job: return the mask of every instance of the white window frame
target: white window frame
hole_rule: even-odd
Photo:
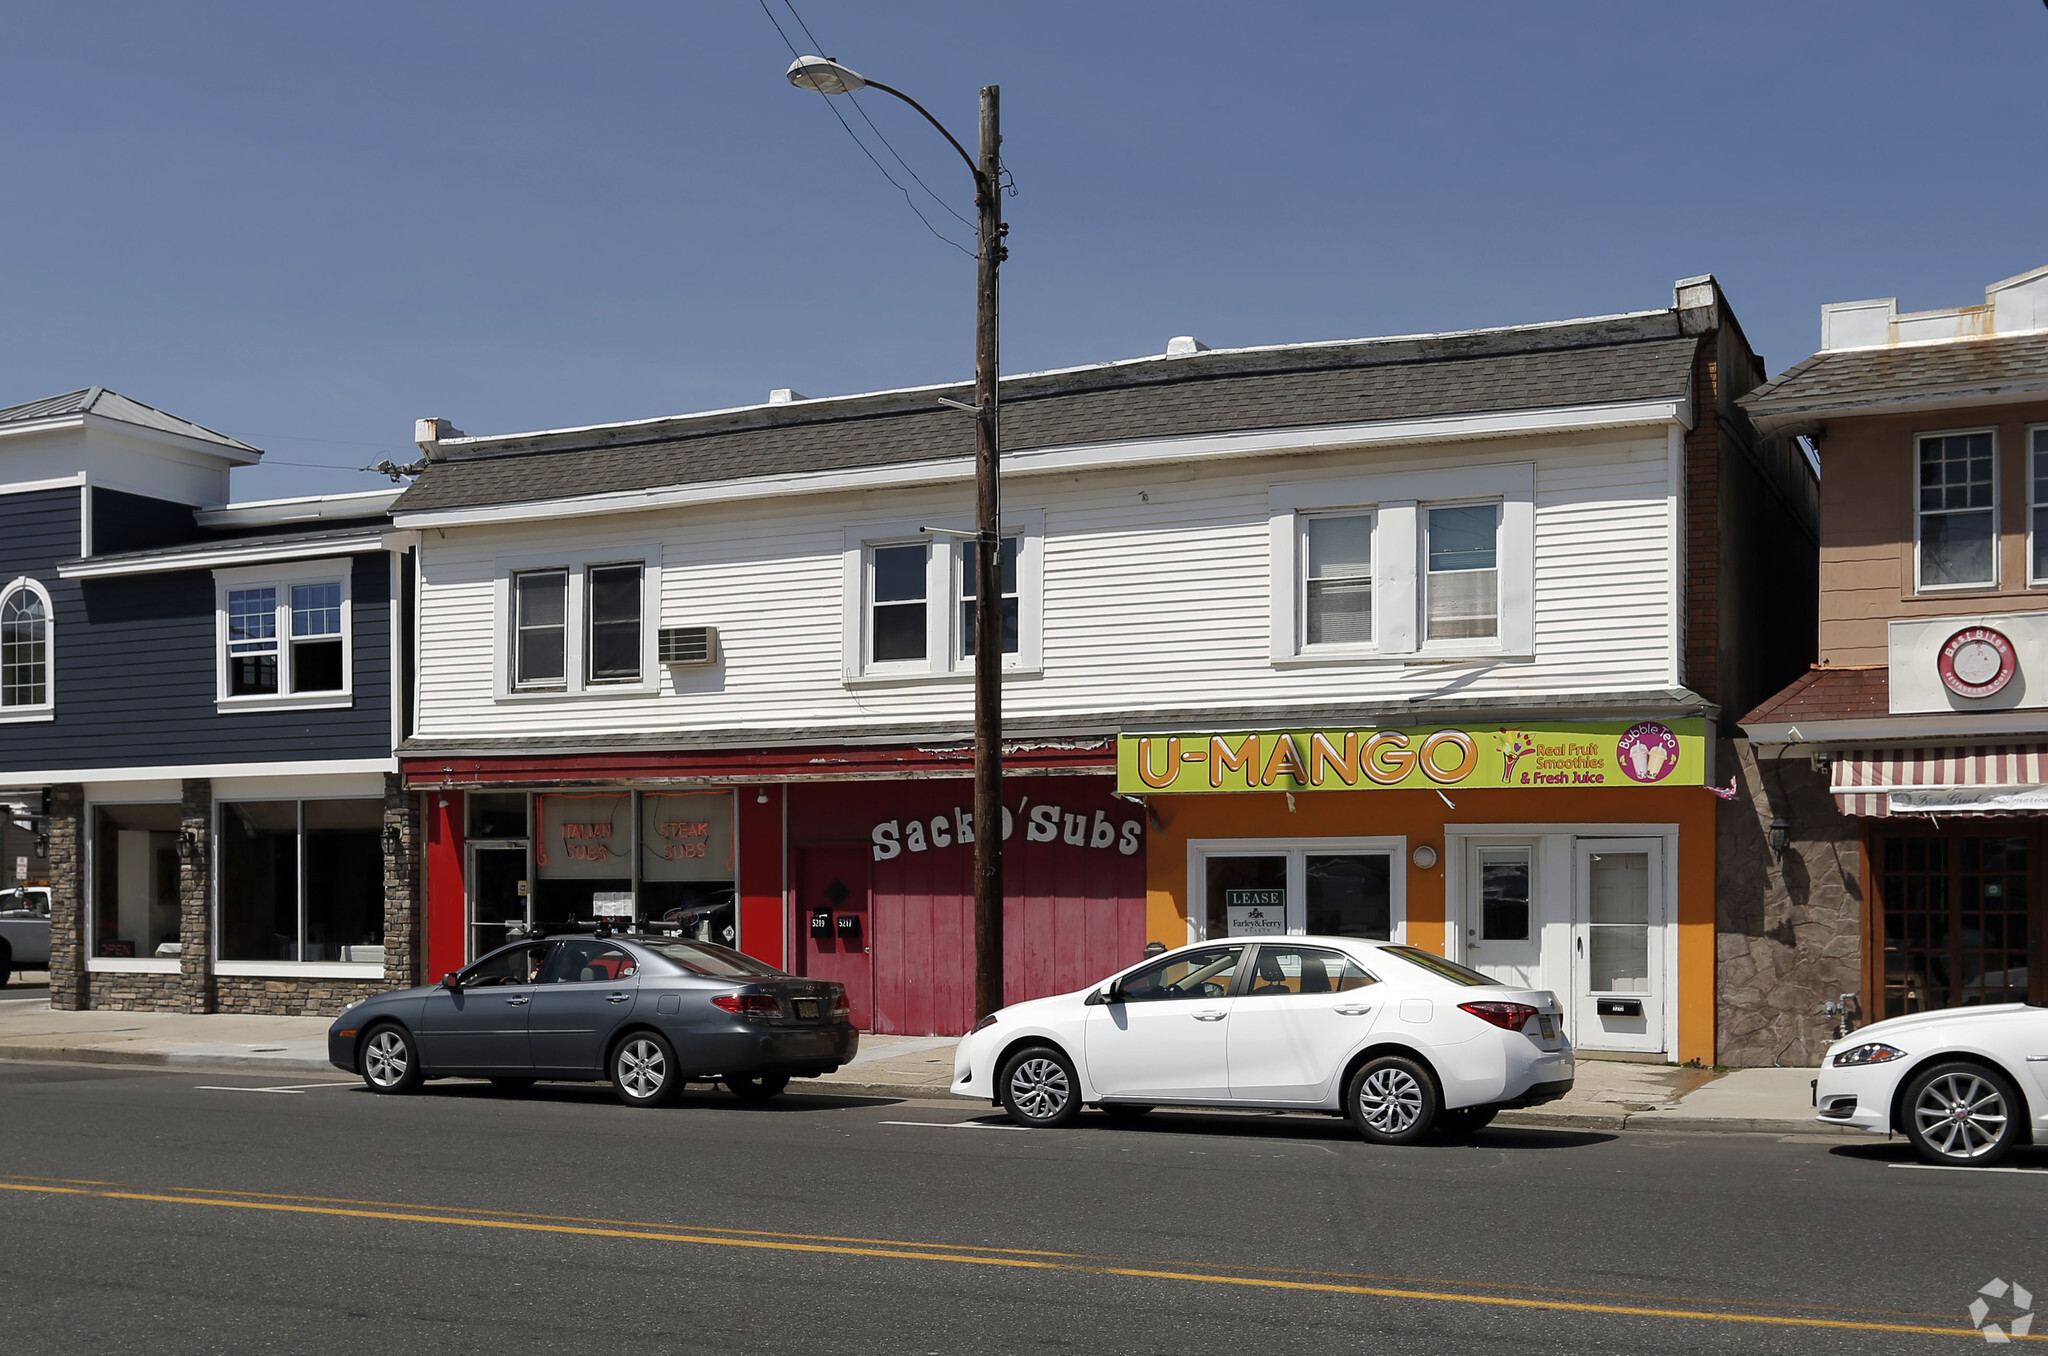
[[[1534,658],[1534,462],[1515,462],[1362,475],[1340,480],[1283,482],[1269,489],[1269,533],[1271,572],[1271,662],[1275,667],[1414,661],[1467,656],[1525,659]],[[1497,636],[1478,641],[1424,641],[1423,576],[1427,564],[1423,513],[1429,508],[1490,501],[1502,505],[1497,554],[1499,623]],[[1303,606],[1306,536],[1301,520],[1307,513],[1373,511],[1373,643],[1369,646],[1305,646]]]
[[[916,521],[875,522],[845,528],[843,542],[842,680],[847,686],[872,686],[972,678],[974,660],[964,652],[962,609],[967,550],[974,534],[971,518],[939,516]],[[923,659],[875,664],[868,660],[871,642],[870,563],[875,547],[929,542],[926,582],[926,654]],[[1004,513],[1001,535],[1018,539],[1017,592],[1019,607],[1019,652],[1003,655],[1003,672],[1014,675],[1043,672],[1043,510],[1017,510]]]
[[[41,601],[45,615],[44,676],[45,701],[35,704],[0,708],[0,724],[47,722],[55,719],[56,676],[55,667],[57,626],[53,601],[46,587],[39,581],[27,576],[19,576],[0,590],[0,606],[4,606],[15,594],[25,591],[32,593]]]
[[[183,966],[181,957],[158,958],[153,955],[133,957],[101,957],[90,954],[95,948],[100,911],[104,905],[100,898],[98,857],[103,848],[98,829],[96,811],[104,806],[182,805],[182,797],[147,793],[146,787],[127,797],[115,793],[88,794],[84,802],[81,825],[84,843],[81,897],[83,901],[80,945],[88,973],[139,973],[178,974]]]
[[[209,850],[209,961],[215,976],[381,978],[385,973],[383,961],[224,960],[219,956],[225,927],[220,851]],[[297,948],[303,949],[307,930],[305,864],[305,804],[310,801],[352,800],[379,801],[380,797],[358,794],[322,794],[312,791],[294,793],[287,788],[236,787],[230,795],[213,803],[209,831],[209,844],[218,845],[223,812],[231,804],[248,801],[292,802],[296,810],[295,849],[297,892]]]
[[[1295,928],[1293,918],[1296,900],[1306,909],[1306,855],[1390,855],[1389,942],[1399,944],[1406,942],[1408,843],[1406,836],[1378,836],[1372,837],[1204,839],[1189,839],[1187,849],[1188,942],[1233,940],[1207,937],[1208,909],[1206,859],[1211,856],[1278,856],[1286,858],[1287,936],[1306,936],[1305,928]]]
[[[1451,500],[1434,499],[1418,504],[1417,532],[1419,557],[1417,568],[1417,632],[1424,654],[1492,653],[1499,650],[1506,625],[1505,549],[1506,545],[1506,506],[1499,498],[1477,497]],[[1429,514],[1434,510],[1467,507],[1497,507],[1495,552],[1496,560],[1496,631],[1493,637],[1457,638],[1432,640],[1428,638]]]
[[[1379,513],[1372,507],[1303,510],[1295,515],[1297,538],[1296,634],[1300,637],[1300,652],[1307,655],[1340,657],[1376,654],[1379,629],[1378,573],[1380,564],[1380,547],[1378,533]],[[1307,639],[1308,621],[1308,568],[1310,557],[1308,542],[1310,524],[1315,520],[1365,516],[1371,523],[1369,530],[1372,586],[1372,641],[1348,644],[1312,643]]]
[[[2034,468],[2036,457],[2048,458],[2048,423],[2039,423],[2025,426],[2023,447],[2028,491],[2028,516],[2026,538],[2026,569],[2029,588],[2048,586],[2048,576],[2036,577],[2033,571],[2036,546],[2035,509],[2048,509],[2048,498],[2036,499]]]
[[[270,711],[288,709],[345,709],[353,707],[353,634],[352,589],[353,558],[213,571],[216,593],[216,707],[221,713]],[[339,583],[340,592],[342,659],[342,687],[338,690],[298,694],[287,691],[291,677],[291,587],[311,583]],[[252,587],[275,587],[280,691],[273,694],[230,695],[229,622],[229,594]]]
[[[2002,506],[2000,467],[2001,453],[1997,428],[1993,425],[1955,429],[1918,431],[1913,434],[1909,480],[1910,508],[1913,523],[1912,570],[1915,594],[1948,594],[1995,591],[2000,587],[2002,578],[2000,511]],[[1921,578],[1922,552],[1922,526],[1925,513],[1940,513],[1948,517],[1960,512],[1982,512],[1986,510],[1922,510],[1920,506],[1920,453],[1922,444],[1926,439],[1974,436],[1981,433],[1991,437],[1991,479],[1992,501],[1989,510],[1991,521],[1991,577],[1988,581],[1959,584],[1927,585]]]
[[[496,558],[494,565],[494,700],[507,703],[613,697],[636,697],[658,694],[661,682],[658,639],[662,587],[660,547],[651,543],[603,549],[526,554]],[[641,659],[639,680],[589,681],[588,606],[590,569],[638,563],[642,568],[641,603]],[[563,683],[555,686],[521,688],[515,684],[516,642],[512,581],[515,574],[552,569],[567,572]]]

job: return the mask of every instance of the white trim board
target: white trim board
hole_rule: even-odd
[[[1689,398],[1319,426],[1277,430],[1246,430],[1193,436],[1070,445],[1003,453],[1003,472],[1011,476],[1134,468],[1151,464],[1249,457],[1406,443],[1430,443],[1564,433],[1677,423],[1690,427],[1692,416]],[[898,465],[744,478],[704,485],[644,489],[507,504],[400,513],[393,522],[406,529],[530,521],[730,502],[781,496],[961,482],[973,475],[973,458],[955,457]]]
[[[399,771],[396,757],[326,761],[184,765],[119,768],[56,769],[0,772],[0,789],[88,782],[112,784],[120,783],[232,777],[280,777],[364,773],[393,773]]]
[[[141,560],[116,559],[104,561],[84,560],[59,568],[59,577],[67,579],[93,579],[204,570],[270,562],[323,560],[332,557],[347,557],[385,550],[382,531],[313,543],[281,544],[265,543]]]

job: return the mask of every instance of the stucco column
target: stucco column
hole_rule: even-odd
[[[50,977],[51,1007],[61,1010],[82,1010],[88,1006],[89,996],[85,962],[89,949],[84,916],[83,863],[83,787],[77,783],[52,786],[47,869],[52,892]]]
[[[424,906],[422,850],[423,842],[422,821],[418,797],[405,790],[401,773],[386,773],[381,836],[384,855],[384,910],[383,935],[385,982],[392,987],[410,987],[424,982]]]
[[[203,1014],[217,1010],[212,961],[212,900],[213,800],[210,778],[183,781],[180,830],[194,845],[188,860],[181,854],[180,883],[181,1010]]]

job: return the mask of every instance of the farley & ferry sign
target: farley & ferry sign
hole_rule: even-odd
[[[1377,789],[1701,786],[1705,781],[1703,718],[1659,722],[1531,722],[1512,725],[1393,727],[1119,736],[1118,791],[1130,795],[1187,792]]]

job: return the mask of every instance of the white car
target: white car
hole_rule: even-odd
[[[1158,1105],[1296,1109],[1347,1114],[1368,1141],[1412,1144],[1435,1130],[1456,1134],[1478,1130],[1502,1108],[1540,1104],[1564,1096],[1573,1084],[1573,1057],[1555,994],[1512,987],[1415,947],[1344,937],[1288,937],[1199,943],[1157,956],[1083,991],[1016,1004],[984,1018],[958,1046],[952,1092],[1000,1104],[1019,1125],[1045,1127],[1069,1124],[1087,1104],[1119,1117],[1140,1115]]]
[[[2016,1144],[2047,1142],[2048,1130],[2048,1009],[2015,1003],[1942,1009],[1886,1020],[1861,1029],[1830,1046],[1813,1087],[1818,1120],[1880,1134],[1903,1133],[1923,1160],[1933,1164],[1984,1166],[2002,1159]]]

